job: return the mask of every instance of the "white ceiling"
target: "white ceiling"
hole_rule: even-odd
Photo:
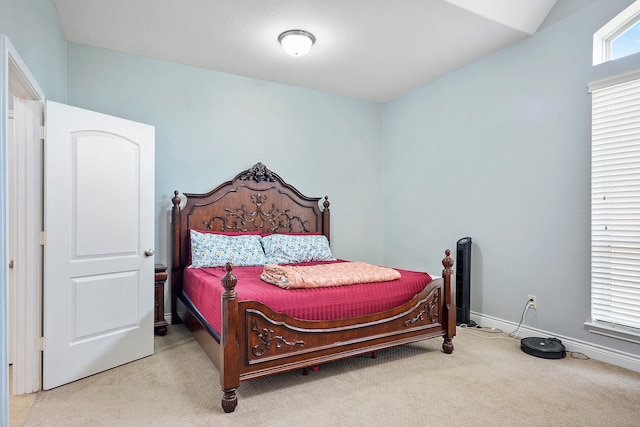
[[[67,41],[126,52],[234,74],[340,94],[378,102],[386,102],[462,66],[534,33],[557,1],[555,0],[110,0],[54,0]],[[304,29],[314,34],[317,40],[307,57],[291,57],[284,53],[277,41],[278,34],[289,29]]]

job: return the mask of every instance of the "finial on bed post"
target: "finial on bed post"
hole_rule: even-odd
[[[223,297],[235,297],[236,295],[235,287],[237,283],[237,277],[232,273],[233,265],[228,261],[225,266],[226,274],[222,277],[221,281],[225,291],[223,294]]]
[[[445,257],[442,261],[442,266],[443,264],[444,268],[443,274],[446,275],[450,276],[452,275],[452,271],[451,267],[453,266],[454,262],[452,258],[450,256],[451,252],[448,248],[445,251]]]
[[[174,191],[174,196],[172,199],[173,209],[178,209],[181,202],[181,200],[179,196],[179,191],[177,190]]]
[[[450,257],[451,253],[450,249],[445,249],[445,257],[442,261],[443,269],[442,274],[444,281],[445,303],[445,307],[446,311],[445,315],[447,319],[447,328],[445,332],[444,341],[442,348],[445,353],[450,354],[454,348],[452,341],[452,339],[455,335],[456,321],[456,314],[455,305],[453,301],[453,295],[451,283],[451,277],[453,273],[452,267],[455,261]]]

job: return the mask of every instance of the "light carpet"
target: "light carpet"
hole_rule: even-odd
[[[307,376],[296,371],[243,382],[238,390],[238,407],[234,413],[224,414],[220,406],[221,393],[218,372],[183,325],[172,325],[165,337],[155,337],[155,355],[46,392],[39,392],[26,420],[25,426],[383,426],[604,426],[640,426],[640,374],[593,360],[572,357],[556,360],[538,358],[521,352],[519,339],[476,329],[459,329],[454,341],[455,349],[451,356],[441,352],[442,338],[377,352],[377,359],[361,356],[325,364]]]

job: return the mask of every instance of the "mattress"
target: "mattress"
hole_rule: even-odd
[[[235,288],[240,301],[259,301],[274,310],[302,320],[332,320],[362,316],[391,309],[407,302],[426,287],[432,280],[431,276],[424,272],[396,269],[401,275],[400,279],[386,282],[355,284],[343,286],[308,289],[286,289],[267,283],[259,278],[264,266],[252,266],[248,267],[234,267],[233,274],[239,279]],[[183,279],[183,292],[194,307],[216,332],[220,331],[221,295],[223,288],[220,280],[226,273],[223,267],[213,268],[185,268]],[[322,263],[314,262],[297,265],[317,265]],[[347,262],[341,260],[333,262]]]

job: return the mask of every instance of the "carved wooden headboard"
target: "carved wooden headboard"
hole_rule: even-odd
[[[261,163],[257,163],[251,168],[240,173],[230,181],[225,182],[209,192],[204,194],[183,193],[186,199],[185,207],[179,208],[182,201],[178,191],[174,191],[172,214],[172,274],[171,279],[172,301],[172,318],[177,320],[176,305],[176,298],[182,291],[182,272],[189,262],[190,256],[190,242],[189,229],[220,231],[251,231],[260,230],[267,233],[306,232],[320,232],[330,240],[329,202],[328,197],[324,197],[322,211],[319,205],[320,198],[306,197]]]

